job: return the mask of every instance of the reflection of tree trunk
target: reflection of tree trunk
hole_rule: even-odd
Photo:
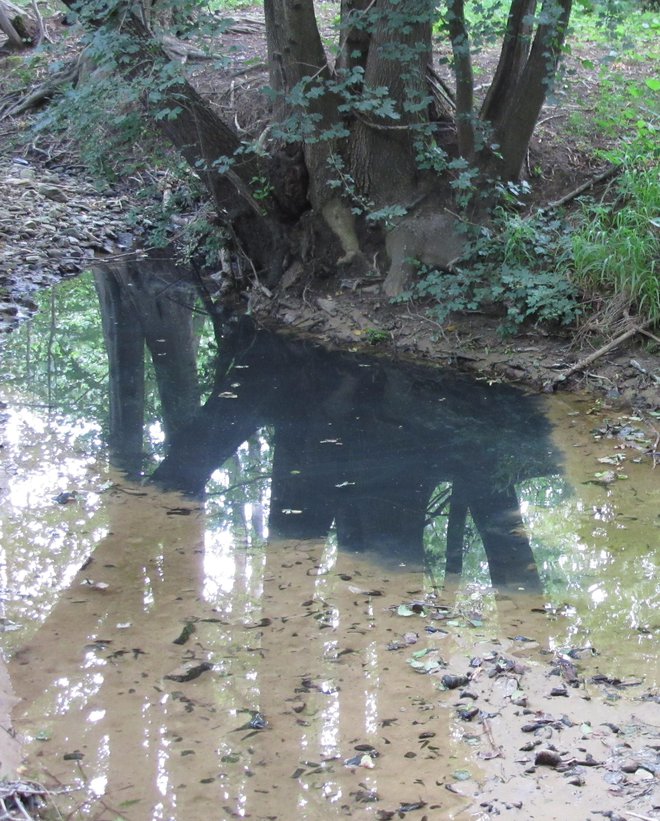
[[[480,534],[487,555],[491,579],[494,585],[520,585],[531,591],[541,589],[541,584],[533,553],[521,518],[519,501],[513,484],[502,489],[476,482],[472,476],[461,480],[473,488],[472,492],[467,491],[470,512]]]
[[[396,477],[388,477],[388,481],[366,476],[363,481],[358,480],[357,487],[346,489],[350,491],[344,498],[338,497],[336,518],[339,545],[344,549],[361,551],[366,550],[378,553],[386,559],[422,563],[424,559],[423,536],[428,498],[432,489],[437,483],[434,479],[405,477],[397,481]]]
[[[95,271],[95,283],[100,302],[104,335],[110,366],[110,447],[123,468],[133,471],[139,470],[141,460],[144,414],[144,348],[145,340],[151,354],[160,396],[164,429],[168,439],[191,418],[200,403],[196,366],[196,345],[191,307],[196,294],[192,285],[170,260],[146,260],[131,260],[106,266]]]
[[[312,417],[308,424],[299,427],[283,424],[276,428],[275,436],[269,529],[274,536],[282,538],[325,538],[333,521],[334,478],[327,472],[318,469],[324,458],[323,445],[319,443],[323,437]]]
[[[456,479],[452,486],[446,538],[446,574],[461,574],[463,566],[464,539],[468,508],[464,484]]]
[[[129,293],[122,285],[119,279],[108,272],[103,274],[95,270],[95,283],[101,309],[102,324],[109,365],[109,445],[112,456],[121,468],[133,473],[138,473],[141,467],[142,457],[144,410],[144,337],[141,327],[136,320],[134,306]]]

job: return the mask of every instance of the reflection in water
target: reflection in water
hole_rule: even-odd
[[[465,662],[476,640],[495,637],[503,651],[546,664],[538,649],[575,645],[621,646],[638,664],[653,658],[636,626],[649,624],[653,603],[652,530],[618,513],[618,498],[594,485],[580,487],[579,497],[566,496],[546,420],[537,400],[410,363],[395,363],[329,351],[241,325],[222,340],[216,361],[204,356],[210,342],[182,305],[191,305],[193,288],[177,282],[178,272],[147,281],[128,266],[99,285],[111,366],[110,440],[117,464],[135,471],[143,462],[144,430],[156,426],[141,365],[145,341],[156,361],[167,450],[146,486],[106,471],[96,432],[52,417],[12,414],[4,457],[13,461],[15,475],[3,490],[4,608],[6,617],[25,626],[5,639],[15,641],[10,673],[22,700],[15,722],[28,741],[29,767],[44,779],[82,787],[62,802],[72,817],[108,819],[291,818],[371,817],[423,799],[430,817],[453,818],[470,802],[446,788],[456,770],[481,778],[473,753],[474,738],[448,708],[453,699],[436,691],[437,677],[420,675],[409,665],[413,651]],[[494,600],[472,584],[480,575],[479,550],[499,593]],[[453,580],[436,589],[444,570],[465,576],[463,591],[458,595]],[[76,488],[80,497],[66,507],[52,501],[57,492]],[[611,548],[626,527],[637,552]],[[424,617],[398,607],[419,600],[431,602]],[[544,614],[539,580],[557,607],[550,618]],[[422,562],[433,575],[428,586],[417,568]],[[366,755],[365,765],[347,767],[343,761]],[[40,476],[38,490],[28,494],[29,476]],[[186,491],[188,497],[159,491],[157,486]],[[586,457],[569,451],[569,467]],[[578,611],[558,607],[570,596]],[[535,641],[517,643],[519,633]]]
[[[110,443],[120,467],[140,465],[143,438],[144,396],[143,349],[146,342],[152,357],[160,393],[163,423],[169,444],[166,458],[152,476],[158,485],[192,494],[202,493],[213,473],[264,426],[272,430],[273,457],[269,530],[275,537],[324,539],[334,522],[341,549],[370,551],[397,561],[422,562],[425,526],[441,513],[446,514],[446,571],[461,573],[468,513],[484,545],[493,583],[540,589],[539,577],[522,521],[515,485],[524,479],[558,472],[549,439],[549,426],[535,400],[506,387],[482,385],[466,378],[410,363],[393,363],[338,353],[256,329],[249,319],[242,319],[234,332],[221,339],[210,398],[199,408],[192,305],[195,291],[178,269],[150,277],[149,265],[129,263],[95,274],[110,365]]]

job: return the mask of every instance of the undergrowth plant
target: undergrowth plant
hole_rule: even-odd
[[[566,325],[572,323],[580,312],[579,291],[566,275],[567,261],[571,247],[569,227],[561,220],[540,210],[527,217],[499,208],[491,226],[481,230],[463,261],[449,272],[418,265],[418,278],[414,287],[403,298],[425,298],[434,301],[430,311],[438,322],[443,323],[451,312],[475,311],[486,305],[495,306],[502,315],[499,331],[504,335],[512,333],[523,323],[530,320]]]
[[[647,163],[639,167],[633,166],[625,168],[617,181],[613,201],[588,201],[583,205],[578,226],[572,235],[572,264],[574,281],[583,289],[592,292],[623,294],[642,317],[655,322],[660,321],[660,181],[657,166]]]

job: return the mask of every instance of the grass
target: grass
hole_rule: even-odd
[[[660,323],[660,180],[656,168],[650,167],[626,167],[617,183],[616,199],[611,204],[591,203],[583,205],[578,226],[572,236],[572,264],[574,281],[585,290],[623,294],[644,318]]]

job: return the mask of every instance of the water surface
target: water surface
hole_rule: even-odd
[[[639,420],[605,412],[588,400],[537,396],[414,363],[325,349],[312,342],[258,330],[248,321],[213,327],[195,286],[180,270],[150,263],[97,273],[47,294],[37,320],[14,335],[4,355],[2,481],[2,589],[3,645],[17,695],[15,726],[26,742],[27,768],[42,780],[81,788],[59,800],[75,817],[144,819],[373,817],[399,809],[445,819],[469,811],[474,791],[449,789],[465,771],[472,783],[484,783],[484,769],[439,685],[441,674],[487,641],[540,668],[562,651],[578,655],[584,674],[639,681],[637,696],[657,686],[657,557],[660,481],[645,456]]]

